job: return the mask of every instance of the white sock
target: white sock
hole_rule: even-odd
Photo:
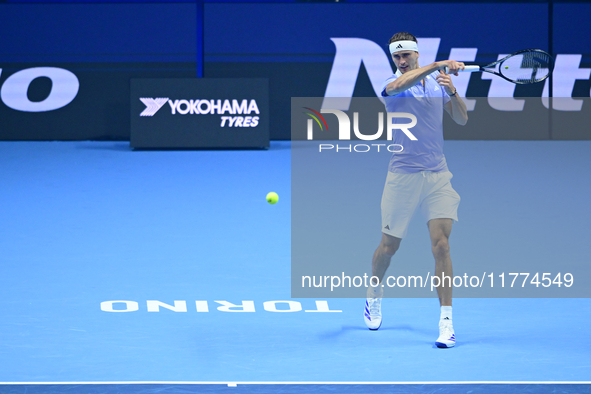
[[[452,307],[450,306],[441,306],[441,311],[440,320],[452,320]]]

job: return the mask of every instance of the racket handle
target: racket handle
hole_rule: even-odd
[[[459,72],[476,72],[480,71],[480,66],[474,65],[470,66],[465,66],[464,70],[459,70]],[[448,73],[448,67],[445,67],[445,72]]]

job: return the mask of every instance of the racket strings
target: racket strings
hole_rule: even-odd
[[[507,78],[519,83],[534,83],[544,80],[550,72],[551,63],[552,59],[549,55],[543,52],[538,52],[532,51],[512,56],[501,63],[499,71]]]

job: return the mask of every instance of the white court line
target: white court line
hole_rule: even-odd
[[[591,381],[423,381],[393,382],[304,382],[296,382],[282,381],[272,382],[268,381],[260,382],[225,382],[217,381],[207,382],[185,381],[115,381],[111,382],[0,382],[0,385],[61,385],[96,385],[119,384],[129,385],[134,384],[176,384],[199,385],[209,385],[213,384],[228,385],[268,385],[279,384],[326,385],[330,384],[335,385],[392,385],[415,384],[591,384]]]

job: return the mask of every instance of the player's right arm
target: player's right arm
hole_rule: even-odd
[[[433,63],[427,66],[408,71],[397,78],[386,86],[385,91],[388,96],[395,96],[414,86],[416,83],[435,71],[444,69],[448,67],[448,74],[454,74],[457,76],[458,71],[464,69],[464,63],[451,60],[446,60]]]

